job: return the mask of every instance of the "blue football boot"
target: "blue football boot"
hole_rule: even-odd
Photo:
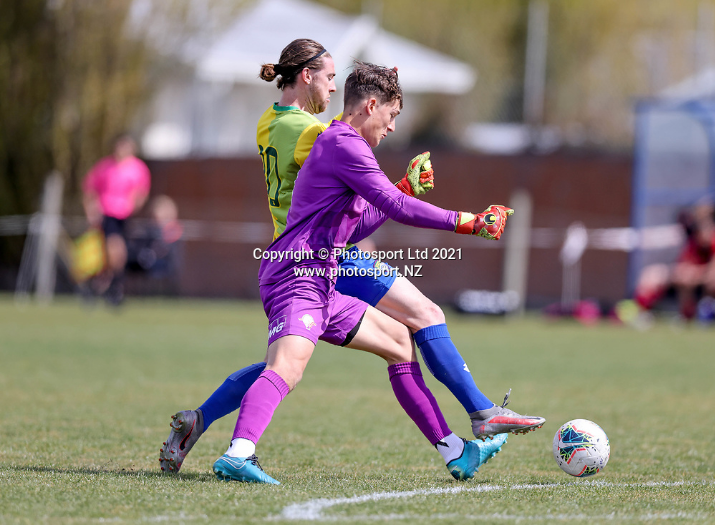
[[[501,449],[502,445],[507,441],[508,434],[503,433],[497,435],[491,440],[484,442],[478,440],[468,441],[464,440],[464,449],[462,455],[458,458],[451,461],[447,464],[447,468],[455,479],[462,480],[473,478],[479,467],[495,456]]]
[[[265,473],[258,462],[258,458],[255,454],[245,458],[235,458],[225,454],[216,460],[213,466],[213,470],[219,480],[274,484],[280,485],[280,483]]]

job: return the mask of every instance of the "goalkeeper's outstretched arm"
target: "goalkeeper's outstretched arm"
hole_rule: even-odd
[[[346,173],[345,182],[354,191],[388,218],[404,224],[417,227],[452,231],[463,234],[479,235],[492,240],[498,239],[504,230],[507,217],[513,213],[511,209],[501,206],[493,205],[480,214],[447,210],[409,197],[391,184],[376,162],[366,166],[363,158],[354,163],[349,161],[348,166],[357,166],[362,164],[358,173]],[[383,217],[375,213],[374,217],[384,222]],[[370,233],[378,227],[370,227]],[[362,228],[368,227],[363,223]]]

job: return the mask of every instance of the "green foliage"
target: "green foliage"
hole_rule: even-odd
[[[220,29],[228,21],[232,20],[243,2],[230,0],[210,0],[199,3],[188,0],[147,0],[141,3],[143,10],[140,17],[128,0],[5,0],[0,18],[0,176],[0,215],[27,214],[37,211],[43,180],[52,169],[58,170],[65,179],[66,212],[79,214],[81,181],[89,168],[101,157],[110,153],[112,139],[121,132],[130,130],[140,109],[156,85],[156,79],[176,57],[165,51],[178,52],[187,38]],[[18,260],[18,244],[0,236],[0,264]]]
[[[149,50],[142,41],[127,34],[125,22],[132,2],[120,0],[97,2],[82,0],[49,1],[43,0],[9,0],[3,3],[3,15],[0,24],[0,126],[0,215],[32,213],[37,210],[43,181],[52,168],[64,175],[70,211],[78,211],[78,196],[81,179],[90,165],[107,152],[107,144],[112,136],[127,128],[138,106],[147,92],[146,69],[149,62]],[[18,258],[16,239],[0,238],[4,262]]]
[[[0,27],[0,118],[3,123],[0,133],[0,215],[29,213],[36,210],[41,182],[51,169],[57,169],[65,176],[70,192],[78,187],[83,172],[106,150],[106,143],[113,135],[126,128],[145,92],[146,46],[126,33],[125,22],[131,3],[123,1],[99,2],[76,0],[49,2],[42,0],[10,0],[3,5],[4,15]]]
[[[41,0],[14,1],[3,2],[3,14],[0,21],[0,215],[27,213],[33,204],[41,179],[52,167],[47,126],[52,109],[51,98],[56,73],[53,61],[55,55],[53,47],[54,29],[45,12],[45,2]],[[16,257],[20,250],[19,243],[0,237],[0,262],[7,257]],[[43,62],[37,58],[44,55],[49,58]]]
[[[394,400],[382,361],[366,354],[320,344],[299,387],[281,404],[257,451],[265,470],[283,483],[279,488],[218,482],[211,474],[210,465],[226,449],[235,421],[235,414],[216,422],[196,445],[177,478],[158,474],[158,451],[169,430],[170,414],[179,409],[195,408],[233,371],[263,358],[267,324],[259,303],[129,302],[122,312],[84,309],[69,299],[48,307],[16,308],[8,297],[0,297],[0,381],[4,423],[0,429],[0,523],[154,522],[245,523],[284,522],[280,515],[287,506],[322,498],[352,498],[378,492],[432,490],[415,496],[338,504],[322,511],[323,518],[355,523],[390,521],[414,524],[523,521],[641,522],[663,520],[685,522],[715,521],[715,466],[712,460],[715,396],[712,330],[679,329],[661,324],[647,334],[609,325],[587,328],[570,322],[546,323],[537,319],[508,322],[449,316],[450,331],[483,391],[496,401],[512,386],[511,408],[547,417],[545,428],[524,436],[511,436],[501,453],[466,484],[453,481],[440,459]],[[586,483],[561,473],[552,458],[551,442],[556,429],[567,420],[579,417],[595,420],[608,432],[613,454],[605,471]],[[471,428],[463,410],[445,388],[427,374],[426,378],[454,431],[466,438]],[[457,489],[451,493],[433,493],[438,489]]]

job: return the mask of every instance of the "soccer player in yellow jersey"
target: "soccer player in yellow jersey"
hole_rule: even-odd
[[[478,389],[467,366],[450,338],[443,311],[419,291],[410,281],[394,272],[362,272],[358,270],[387,266],[383,262],[375,261],[352,245],[340,261],[341,268],[354,268],[352,278],[340,273],[335,288],[340,293],[361,299],[409,328],[431,373],[451,391],[469,413],[475,437],[482,439],[506,432],[523,433],[540,428],[544,422],[544,418],[519,415],[506,408],[506,398],[501,406],[494,404]],[[262,65],[260,77],[270,83],[277,78],[277,86],[282,92],[280,100],[267,109],[259,121],[257,131],[257,147],[263,161],[268,201],[274,224],[274,240],[285,230],[295,180],[316,138],[327,128],[314,116],[327,108],[331,93],[335,92],[335,69],[333,59],[324,47],[313,40],[301,39],[292,42],[282,51],[279,63]],[[179,411],[174,417],[173,429],[159,457],[162,469],[178,471],[188,451],[213,421],[238,409],[245,393],[265,368],[265,363],[257,363],[232,374],[198,410]],[[429,162],[429,154],[425,153],[412,159],[405,176],[396,186],[410,196],[421,195],[433,187],[433,174]],[[495,233],[484,232],[482,236],[497,240],[503,230],[504,218],[501,229]],[[361,232],[362,239],[372,232]],[[460,232],[460,225],[455,225],[456,232]]]
[[[309,87],[310,98],[306,101],[300,101],[296,97],[286,96],[265,111],[258,123],[256,137],[259,154],[263,162],[268,198],[268,205],[273,219],[274,229],[273,239],[277,238],[285,228],[295,180],[318,135],[327,127],[315,117],[315,113],[322,113],[326,109],[330,99],[330,94],[336,90],[334,64],[329,55],[322,58],[322,62],[328,62],[328,67],[317,70],[309,68],[314,64],[321,64],[319,56],[309,62],[301,74],[304,78],[300,79]],[[276,70],[282,71],[279,65],[263,65],[260,78],[273,80],[276,76]],[[287,78],[280,78],[279,83],[284,86]],[[286,95],[295,90],[285,91]]]

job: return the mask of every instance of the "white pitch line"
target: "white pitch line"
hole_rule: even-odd
[[[400,492],[380,492],[358,496],[329,499],[325,498],[310,500],[304,503],[294,504],[284,507],[280,516],[276,516],[272,519],[320,521],[333,521],[334,518],[323,516],[323,511],[334,506],[348,504],[357,504],[372,501],[376,501],[427,495],[453,494],[465,492],[473,492],[477,493],[506,490],[542,490],[572,486],[579,487],[621,487],[625,488],[638,487],[646,488],[651,487],[670,487],[701,484],[713,485],[713,482],[658,482],[636,483],[616,483],[601,481],[583,481],[581,482],[541,484],[527,484],[507,486],[495,485],[482,485],[474,487],[462,487],[423,489]]]
[[[650,512],[643,514],[618,514],[614,512],[606,514],[518,514],[496,513],[475,515],[471,514],[444,513],[432,514],[379,514],[327,517],[322,520],[336,522],[343,521],[358,522],[362,523],[400,521],[410,521],[425,520],[432,523],[442,520],[460,520],[468,523],[478,521],[519,523],[524,521],[553,523],[558,522],[570,523],[579,522],[624,522],[628,523],[641,522],[651,522],[657,520],[686,520],[704,522],[712,518],[714,514],[702,512],[696,513],[680,511],[676,512]]]

